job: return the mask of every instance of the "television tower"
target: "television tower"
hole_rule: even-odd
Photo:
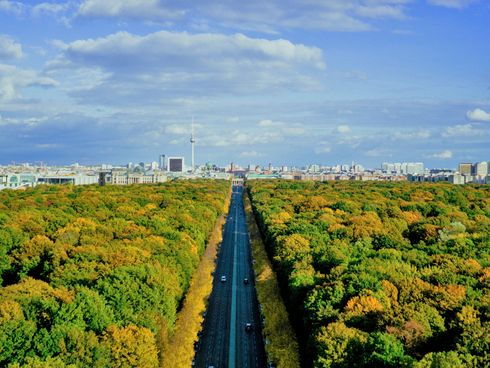
[[[192,117],[191,131],[191,135],[190,140],[192,152],[191,157],[191,172],[194,173],[195,163],[195,147],[194,128],[194,117]]]

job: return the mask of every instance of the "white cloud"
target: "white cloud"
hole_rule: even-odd
[[[251,158],[260,157],[263,155],[254,150],[251,151],[244,151],[240,153],[240,157],[247,158]]]
[[[39,149],[47,150],[49,149],[60,148],[61,146],[60,144],[46,143],[42,143],[40,144],[36,144],[35,147]]]
[[[0,101],[9,101],[17,99],[21,97],[20,93],[20,89],[26,87],[53,87],[58,85],[57,81],[49,77],[39,75],[36,71],[20,69],[14,66],[2,64],[0,64]]]
[[[186,134],[190,135],[191,133],[191,127],[187,125],[179,124],[170,124],[165,127],[165,133],[172,134],[182,135]]]
[[[342,76],[347,79],[354,80],[365,81],[369,80],[369,77],[367,73],[363,71],[359,70],[349,70],[351,71],[346,71],[341,73]]]
[[[429,130],[423,129],[419,129],[421,130],[413,131],[400,131],[396,132],[392,135],[392,139],[397,140],[416,140],[427,139],[431,137],[431,133]]]
[[[86,0],[81,3],[78,11],[80,15],[85,16],[108,17],[118,17],[134,19],[153,20],[164,20],[168,18],[175,18],[184,15],[184,10],[180,9],[173,10],[158,0]]]
[[[292,88],[303,90],[317,90],[321,88],[316,74],[325,67],[322,51],[318,48],[292,43],[284,39],[272,40],[251,38],[241,34],[229,35],[211,33],[191,34],[184,32],[173,32],[162,31],[142,36],[120,32],[101,38],[75,41],[69,44],[58,43],[62,53],[47,64],[48,70],[53,73],[84,68],[98,68],[108,76],[93,90],[73,95],[92,103],[130,103],[135,101],[137,96],[143,96],[146,103],[154,102],[170,95],[174,98],[184,95],[189,98],[189,91],[197,96],[228,93],[245,94],[266,91],[281,91]]]
[[[1,35],[0,33],[0,59],[5,58],[3,59],[10,58],[17,58],[17,59],[22,57],[22,46],[18,43],[16,43],[13,39],[6,35]]]
[[[443,150],[443,151],[436,153],[433,154],[428,157],[434,158],[443,159],[449,159],[453,157],[453,152],[449,150]]]
[[[329,142],[323,141],[315,148],[315,153],[317,154],[321,154],[330,153],[332,149],[331,145]]]
[[[336,31],[364,31],[376,29],[368,22],[374,19],[394,19],[398,20],[406,18],[406,4],[411,1],[397,0],[369,0],[365,1],[353,0],[308,0],[307,4],[302,0],[289,0],[286,6],[282,0],[269,0],[265,2],[258,0],[241,1],[237,0],[224,1],[212,0],[201,2],[184,1],[174,2],[162,0],[82,0],[78,10],[78,15],[88,17],[114,17],[147,21],[162,22],[184,19],[200,29],[210,29],[210,24],[217,23],[227,28],[257,31],[267,33],[277,33],[277,28],[295,28],[322,29]]]
[[[474,2],[476,1],[474,0],[428,0],[429,4],[440,6],[452,8],[456,8],[460,9],[465,7],[469,5]]]
[[[459,124],[461,125],[456,125],[451,127],[447,127],[445,131],[442,134],[442,136],[447,138],[470,137],[479,136],[485,133],[481,130],[476,128],[471,124]]]
[[[490,113],[487,112],[479,108],[476,108],[476,109],[468,111],[466,115],[469,120],[476,121],[490,122]]]
[[[390,150],[382,148],[373,148],[373,149],[366,151],[366,156],[373,157],[389,157],[393,156],[393,152]]]
[[[12,125],[27,126],[31,127],[36,126],[42,123],[47,121],[49,118],[46,116],[39,117],[17,118],[5,118],[0,115],[0,126]]]
[[[306,128],[301,124],[290,124],[283,122],[278,121],[274,121],[267,119],[258,121],[258,126],[262,128],[272,128],[272,131],[279,132],[283,135],[288,136],[298,136],[302,135],[306,133]]]
[[[192,128],[191,123],[185,123],[181,124],[169,124],[165,126],[165,133],[169,134],[184,135],[191,135],[191,132]],[[200,129],[204,126],[203,125],[196,123],[194,123],[194,128],[195,130]]]
[[[261,127],[267,127],[280,126],[283,124],[279,122],[272,122],[274,121],[267,119],[265,119],[260,121],[259,120],[258,125]]]
[[[341,145],[345,145],[349,146],[353,149],[357,149],[363,141],[370,138],[369,135],[354,135],[346,134],[342,136],[341,136],[338,142]]]
[[[240,0],[223,2],[212,1],[201,7],[201,12],[228,26],[241,27],[242,29],[255,30],[263,32],[273,32],[279,28],[321,29],[335,31],[369,31],[375,28],[368,22],[372,19],[400,19],[405,18],[405,3],[410,1],[377,0],[373,1],[343,0],[308,0],[306,6],[304,0],[289,0],[286,7],[282,0],[270,0],[265,3],[259,0],[241,1]]]
[[[0,11],[2,11],[13,14],[18,15],[20,15],[24,10],[25,9],[25,5],[20,2],[14,1],[4,0],[0,0]]]
[[[343,134],[350,133],[351,131],[351,127],[350,129],[349,125],[343,124],[336,126],[336,131],[339,133]]]
[[[367,5],[361,5],[356,8],[355,11],[359,16],[369,18],[386,18],[401,19],[405,18],[404,11],[403,13],[403,8],[395,6],[392,4],[383,4],[379,5],[373,4]]]
[[[58,14],[73,9],[74,2],[72,0],[63,2],[43,2],[35,5],[28,2],[21,2],[6,0],[0,0],[0,10],[17,16],[32,15],[36,16],[41,15],[54,14]]]
[[[287,136],[299,136],[303,135],[307,132],[306,128],[301,125],[295,125],[291,126],[286,126],[281,129],[282,133]]]
[[[44,2],[36,5],[32,7],[31,11],[33,15],[54,14],[62,13],[63,12],[67,11],[70,7],[70,3],[52,3]]]
[[[219,133],[209,133],[206,135],[198,137],[198,142],[200,146],[223,147],[244,146],[248,146],[269,144],[282,141],[284,138],[280,132],[245,132],[238,130],[234,130],[225,133],[224,135],[222,131]]]
[[[127,62],[133,61],[142,63],[141,68],[163,66],[174,68],[184,63],[183,67],[193,66],[197,68],[203,63],[206,68],[221,60],[217,67],[223,67],[241,64],[246,67],[249,62],[257,63],[253,67],[259,67],[264,64],[277,67],[304,65],[321,69],[325,67],[322,52],[319,48],[306,46],[301,44],[294,44],[287,40],[281,39],[272,41],[264,39],[250,38],[242,34],[228,35],[206,33],[202,34],[190,34],[186,32],[173,32],[161,31],[143,36],[134,35],[126,32],[119,32],[103,38],[76,41],[66,46],[65,55],[74,62],[94,63],[106,66],[118,66],[122,64],[120,58]]]
[[[233,117],[229,117],[225,120],[229,123],[233,123],[234,124],[240,122],[240,117],[236,116],[231,116]]]

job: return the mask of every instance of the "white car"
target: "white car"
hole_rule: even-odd
[[[221,280],[219,281],[223,282],[226,282],[227,280],[226,276],[222,275],[224,276],[221,276]]]

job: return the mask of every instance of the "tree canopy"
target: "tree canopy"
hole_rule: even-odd
[[[338,182],[322,183],[283,181],[255,181],[247,183],[255,215],[280,279],[283,292],[287,296],[289,312],[299,333],[305,364],[317,367],[443,367],[450,366],[483,367],[490,361],[490,186],[454,186],[445,184]]]
[[[0,367],[157,367],[159,363],[158,337],[172,330],[177,312],[218,216],[222,214],[230,188],[230,182],[197,180],[172,182],[157,185],[113,186],[43,186],[23,191],[1,191],[0,197]]]

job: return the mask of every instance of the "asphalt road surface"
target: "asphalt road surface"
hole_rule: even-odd
[[[201,335],[196,347],[194,366],[200,368],[246,368],[250,367],[259,368],[266,367],[266,359],[262,336],[260,319],[251,262],[251,253],[242,196],[243,187],[234,186],[227,220],[224,231],[223,238],[214,275],[213,290],[210,297]],[[246,329],[246,323],[251,323],[252,327],[248,332]],[[247,285],[244,281],[245,277],[250,281]],[[223,275],[227,281],[221,281]]]

